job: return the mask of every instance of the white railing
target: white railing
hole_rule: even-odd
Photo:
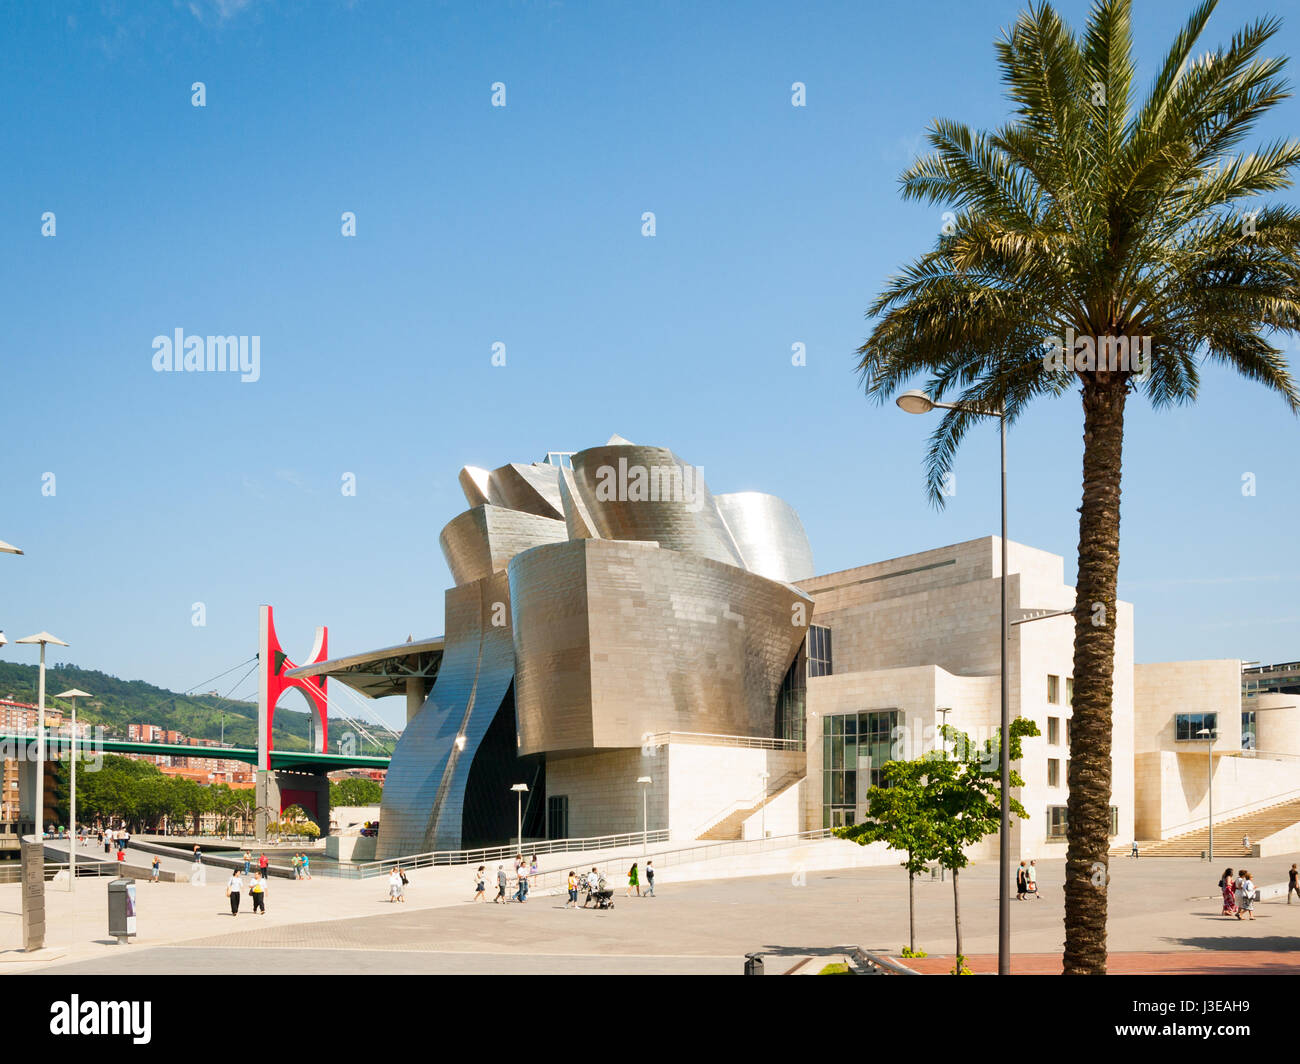
[[[387,874],[399,866],[405,869],[472,864],[506,860],[521,852],[518,843],[494,847],[451,851],[435,851],[350,865],[340,864],[335,868],[321,867],[321,873],[346,878],[367,878]],[[543,854],[584,852],[620,848],[641,843],[659,843],[668,841],[669,833],[665,828],[647,832],[635,832],[587,838],[549,840],[524,840],[522,852],[525,857]]]
[[[735,856],[745,856],[789,848],[808,842],[832,838],[834,829],[822,828],[791,835],[752,840],[740,840],[698,844],[675,849],[648,853],[649,858],[655,863],[657,873],[662,868]],[[568,871],[574,870],[571,865],[567,867],[547,869],[530,878],[530,889],[563,889]],[[627,885],[625,875],[621,871],[605,878],[611,887]],[[619,860],[640,863],[639,855]],[[640,881],[645,882],[643,868]]]
[[[805,773],[800,770],[792,770],[779,777],[775,783],[765,789],[762,795],[757,798],[752,797],[735,801],[721,811],[702,821],[691,833],[692,837],[699,838],[731,816],[746,809],[756,812],[791,785],[804,777]]]
[[[648,746],[661,746],[670,743],[683,743],[732,746],[759,749],[801,751],[805,750],[805,742],[801,740],[671,731],[645,735],[643,745]]]

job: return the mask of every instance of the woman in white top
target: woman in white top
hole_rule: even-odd
[[[1255,896],[1255,886],[1248,870],[1241,870],[1237,918],[1241,920],[1242,912],[1247,913],[1252,922],[1254,918],[1253,911]]]
[[[388,880],[390,899],[390,903],[398,901],[402,895],[402,885],[400,875],[396,868],[391,873]]]
[[[231,915],[237,917],[239,909],[241,892],[243,887],[242,879],[237,871],[233,871],[229,879],[226,888],[226,896],[230,899]]]

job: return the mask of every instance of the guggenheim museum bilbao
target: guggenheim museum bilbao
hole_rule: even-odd
[[[578,838],[651,829],[677,841],[785,835],[853,823],[865,815],[865,794],[888,760],[937,749],[936,726],[945,722],[981,740],[996,733],[1000,694],[1000,542],[991,536],[819,576],[800,517],[786,501],[757,491],[713,495],[699,470],[664,447],[637,445],[616,436],[604,445],[493,469],[464,468],[459,479],[469,507],[444,526],[439,542],[456,585],[445,592],[445,636],[337,659],[316,667],[370,696],[406,692],[408,719],[385,782],[377,857],[500,844],[514,837],[521,809],[526,838]],[[1119,603],[1114,684],[1112,831],[1116,843],[1168,838],[1204,825],[1211,766],[1216,820],[1300,795],[1287,753],[1300,755],[1300,712],[1295,695],[1253,694],[1243,712],[1241,661],[1225,660],[1134,665],[1132,605]],[[1074,607],[1061,556],[1009,543],[1009,694],[1011,713],[1035,720],[1041,735],[1025,741],[1018,797],[1031,816],[1014,824],[1013,851],[1027,857],[1064,856],[1071,710],[1072,618],[1045,615]]]

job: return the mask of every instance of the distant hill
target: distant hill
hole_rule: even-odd
[[[103,725],[108,736],[126,739],[126,725],[133,723],[150,724],[200,739],[221,740],[223,713],[225,742],[248,747],[256,746],[257,704],[210,695],[181,694],[138,680],[127,681],[103,672],[70,665],[46,665],[46,706],[65,710],[69,707],[52,696],[65,689],[80,688],[94,697],[77,701],[78,721]],[[36,703],[39,666],[0,662],[0,697],[28,703]],[[284,750],[307,750],[309,713],[280,706],[275,715],[274,746]],[[335,731],[332,717],[331,734]]]

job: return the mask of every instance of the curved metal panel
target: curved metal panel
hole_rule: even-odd
[[[563,511],[558,480],[559,468],[545,463],[530,465],[511,463],[492,471],[491,482],[503,501],[503,505],[513,509],[557,520],[563,519]]]
[[[608,445],[579,452],[572,456],[573,473],[580,497],[595,521],[595,529],[603,539],[654,542],[667,549],[693,554],[737,566],[742,565],[740,555],[706,485],[701,467],[690,466],[666,448],[625,445]]]
[[[811,578],[815,573],[811,547],[797,512],[788,503],[776,496],[757,492],[716,494],[714,501],[736,544],[747,569],[770,579],[791,583]]]
[[[561,542],[568,538],[564,521],[485,504],[464,512],[448,523],[440,533],[440,545],[448,566],[457,585],[464,585],[505,569],[510,559],[519,552],[542,544]]]
[[[572,471],[568,469],[560,469],[559,485],[567,532],[570,539],[599,538],[595,530],[595,524],[589,511],[579,495]]]
[[[458,480],[469,506],[475,507],[490,503],[499,505],[501,501],[496,495],[490,483],[491,473],[478,467],[466,466],[459,473]]]
[[[795,588],[713,560],[642,544],[591,539],[537,548],[514,557],[509,567],[515,635],[516,703],[521,753],[638,746],[646,733],[681,731],[772,737],[777,693],[812,617],[812,599]]]
[[[447,643],[442,668],[424,706],[406,727],[392,757],[381,802],[381,831],[376,849],[380,859],[439,849],[454,849],[460,846],[465,789],[474,755],[502,705],[513,678],[513,645],[509,615],[509,590],[505,572],[446,592]]]

